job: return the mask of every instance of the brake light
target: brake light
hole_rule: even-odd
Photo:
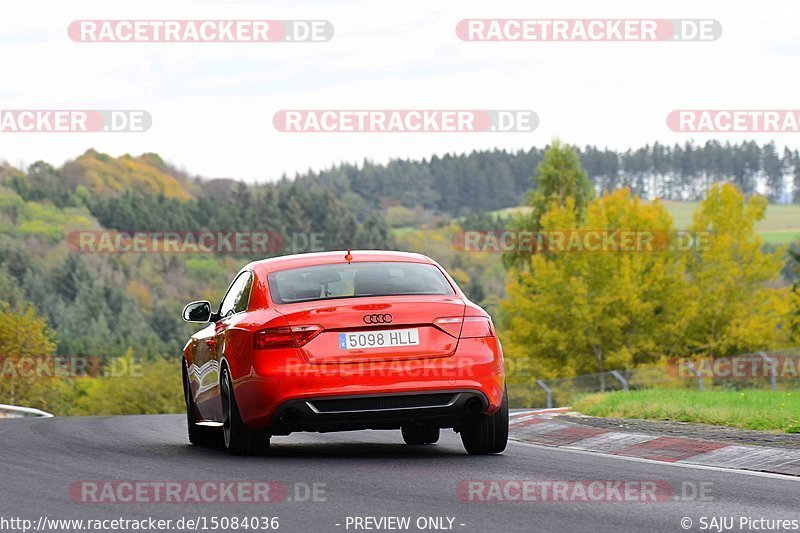
[[[460,338],[471,338],[494,337],[495,333],[491,319],[488,317],[464,317],[464,322],[461,331]]]
[[[258,350],[271,349],[300,347],[304,345],[320,333],[322,332],[323,328],[317,325],[304,325],[302,326],[280,327],[269,328],[261,330],[255,333],[254,338],[254,349]]]
[[[461,330],[463,318],[461,317],[441,317],[443,318],[438,318],[433,321],[434,325],[446,333],[453,337],[458,338]]]
[[[490,317],[469,317],[446,317],[438,318],[433,321],[434,325],[446,333],[456,338],[470,338],[495,337],[495,332]]]
[[[290,328],[298,346],[303,346],[323,331],[322,327],[318,325],[304,325],[300,326],[293,326]]]

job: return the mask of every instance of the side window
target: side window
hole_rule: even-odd
[[[242,272],[235,280],[230,287],[226,295],[220,305],[219,314],[221,318],[226,317],[241,311],[246,310],[248,304],[251,285],[252,285],[252,276],[250,272]]]
[[[245,272],[246,280],[244,287],[234,307],[234,312],[237,313],[242,312],[247,310],[249,302],[251,289],[253,282],[253,276],[250,272],[246,273]]]

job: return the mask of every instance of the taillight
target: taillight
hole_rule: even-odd
[[[438,318],[433,321],[434,325],[453,337],[458,338],[461,330],[463,318],[461,317],[441,317],[443,318]]]
[[[320,325],[303,325],[301,326],[291,326],[290,328],[298,346],[303,346],[324,330]]]
[[[464,322],[461,331],[460,338],[471,338],[494,337],[495,333],[491,319],[488,317],[464,317]]]
[[[457,338],[470,338],[493,337],[495,336],[493,325],[489,317],[469,317],[446,317],[438,318],[433,321],[434,325],[450,335]]]
[[[301,326],[279,327],[263,329],[255,333],[254,338],[254,349],[258,350],[271,349],[300,347],[304,345],[320,333],[322,332],[323,328],[317,325],[305,325]]]

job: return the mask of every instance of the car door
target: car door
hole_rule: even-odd
[[[247,311],[253,279],[253,274],[249,271],[242,271],[232,282],[221,302],[217,314],[218,320],[203,331],[204,335],[202,339],[198,339],[200,344],[198,352],[203,354],[203,361],[197,363],[201,369],[207,369],[203,373],[201,392],[195,400],[202,418],[212,420],[221,420],[221,406],[219,400],[219,367],[222,357],[226,355],[226,348],[229,338],[228,333],[232,323],[243,313]]]

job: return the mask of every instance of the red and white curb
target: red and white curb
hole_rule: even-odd
[[[731,445],[702,439],[651,435],[614,431],[553,419],[557,415],[565,413],[567,408],[536,411],[517,411],[510,414],[510,438],[516,441],[539,445],[550,446],[666,462],[698,465],[800,476],[800,450],[762,446]]]

